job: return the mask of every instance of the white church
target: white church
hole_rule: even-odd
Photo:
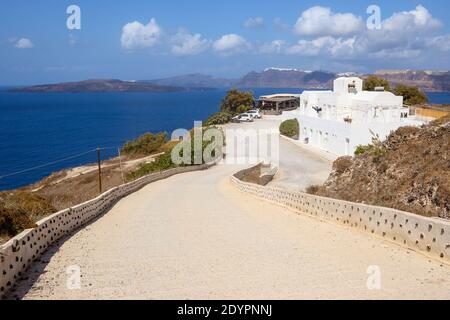
[[[403,106],[403,98],[386,91],[382,88],[378,88],[374,91],[363,91],[363,80],[356,77],[342,77],[335,80],[333,91],[304,91],[300,96],[300,108],[292,112],[287,113],[282,116],[290,118],[296,117],[300,125],[300,141],[338,156],[353,155],[358,145],[366,145],[372,142],[373,137],[378,136],[382,141],[393,131],[403,126],[410,125],[419,125],[423,123],[409,116],[410,110]]]

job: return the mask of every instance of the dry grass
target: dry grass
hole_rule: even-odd
[[[58,210],[62,210],[69,207],[85,202],[94,198],[100,194],[99,190],[98,173],[95,171],[65,180],[59,183],[46,186],[37,191],[37,194],[49,200],[54,207]],[[119,164],[102,170],[102,191],[104,192],[123,183]]]

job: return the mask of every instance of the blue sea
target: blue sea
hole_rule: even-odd
[[[128,141],[148,132],[172,131],[179,128],[191,129],[194,125],[194,121],[204,120],[211,114],[219,110],[220,102],[226,94],[226,90],[170,93],[80,93],[76,94],[66,93],[9,93],[4,87],[0,91],[0,177],[39,166],[34,170],[11,176],[0,178],[0,190],[12,189],[35,182],[58,170],[83,164],[96,162],[97,156],[94,152],[43,167],[42,165],[86,152],[99,147],[108,149],[102,151],[102,159],[110,158],[118,155],[118,148]],[[255,96],[280,92],[299,93],[299,89],[252,89]]]

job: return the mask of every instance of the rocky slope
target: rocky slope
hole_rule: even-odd
[[[394,208],[427,216],[434,216],[444,218],[450,218],[450,115],[422,128],[410,127],[404,127],[391,134],[386,141],[379,145],[370,148],[362,154],[353,158],[349,157],[338,158],[333,166],[334,171],[324,185],[317,188],[311,188],[311,192],[320,195],[340,199]]]

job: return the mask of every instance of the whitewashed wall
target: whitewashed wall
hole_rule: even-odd
[[[177,174],[207,169],[213,165],[201,165],[199,166],[179,167],[162,172],[154,173],[118,187],[113,188],[94,199],[73,207],[56,213],[38,222],[35,228],[26,230],[12,239],[8,242],[0,247],[0,297],[4,295],[22,275],[35,259],[37,259],[45,252],[48,247],[59,239],[70,234],[90,221],[104,213],[114,205],[120,199],[138,190],[148,184]]]
[[[362,230],[403,246],[425,254],[448,263],[450,262],[450,222],[446,220],[429,218],[393,209],[362,204],[315,196],[281,187],[265,187],[243,182],[233,176],[230,182],[241,191],[276,204],[283,206],[300,214],[304,214]]]

